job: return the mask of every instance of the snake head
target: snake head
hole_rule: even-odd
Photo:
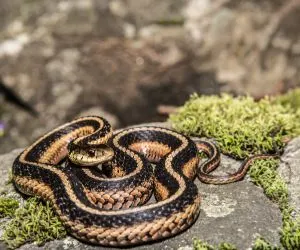
[[[108,161],[112,159],[114,155],[114,153],[113,149],[106,145],[98,145],[93,147],[83,148],[80,147],[73,144],[69,149],[69,154],[68,156],[71,161],[72,162],[77,165],[86,166],[94,166]]]

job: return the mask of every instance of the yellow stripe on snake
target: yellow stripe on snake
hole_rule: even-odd
[[[18,156],[13,165],[13,180],[17,188],[23,193],[40,197],[51,202],[54,209],[70,233],[77,238],[90,243],[108,246],[126,246],[145,243],[169,237],[178,234],[190,226],[196,219],[200,210],[200,197],[196,186],[193,181],[197,173],[201,181],[217,184],[229,183],[243,178],[253,159],[268,157],[263,155],[254,157],[245,162],[235,174],[228,176],[213,176],[208,174],[218,166],[220,158],[220,153],[214,144],[203,141],[193,142],[190,138],[171,130],[165,128],[145,126],[125,129],[113,134],[109,123],[101,117],[89,116],[72,121],[57,128],[42,137],[26,149]],[[198,150],[204,151],[208,156],[208,160],[198,167],[199,161]],[[154,192],[157,203],[145,204]]]

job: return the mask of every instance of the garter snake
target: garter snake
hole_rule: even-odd
[[[239,170],[231,176],[213,176],[209,173],[216,168],[220,160],[220,152],[213,143],[202,141],[193,142],[190,138],[171,130],[164,128],[147,126],[124,129],[113,134],[110,125],[105,119],[95,116],[90,116],[77,119],[61,126],[44,135],[20,154],[13,163],[13,180],[16,186],[22,193],[38,196],[51,202],[54,209],[70,233],[77,238],[86,242],[108,246],[125,246],[139,244],[169,237],[179,233],[191,225],[197,218],[200,208],[200,197],[196,186],[193,181],[197,173],[201,181],[209,183],[221,184],[236,181],[244,176],[253,158],[243,163]],[[208,160],[198,168],[199,161],[198,150],[204,151],[208,156]],[[157,202],[144,204],[150,197],[152,193],[152,188]],[[64,164],[60,164],[68,154],[69,150],[69,155]],[[152,163],[156,163],[154,169]]]

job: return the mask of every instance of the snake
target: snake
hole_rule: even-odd
[[[130,127],[114,132],[106,119],[96,116],[87,116],[73,120],[54,129],[41,137],[23,151],[15,160],[12,167],[13,181],[17,189],[22,193],[39,197],[51,203],[54,210],[70,234],[82,241],[103,246],[127,246],[138,245],[164,239],[178,234],[192,225],[199,215],[201,201],[197,186],[194,182],[196,175],[203,182],[213,184],[223,184],[233,182],[243,178],[254,159],[269,157],[264,155],[254,156],[245,161],[234,174],[222,176],[215,176],[210,173],[220,164],[220,152],[214,143],[208,141],[196,140],[167,128],[151,126]],[[207,154],[207,160],[200,164],[199,150]],[[156,201],[150,201],[153,193]]]

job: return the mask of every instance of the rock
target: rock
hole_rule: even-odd
[[[61,11],[62,18],[56,23],[54,27],[55,31],[61,35],[69,35],[73,34],[80,35],[84,35],[88,34],[92,31],[97,20],[97,15],[93,4],[90,0],[88,1],[74,1],[70,2],[64,1],[59,4],[59,11]]]
[[[0,194],[6,193],[8,192],[12,193],[14,192],[15,194],[15,191],[12,185],[6,185],[9,179],[10,179],[11,169],[12,164],[14,160],[17,156],[19,154],[22,152],[22,149],[15,149],[9,153],[0,155],[0,173],[1,179],[0,190]]]
[[[299,55],[300,53],[300,42],[299,41],[293,45],[292,48],[292,52],[297,55]]]
[[[300,212],[300,170],[299,166],[300,162],[300,138],[295,138],[297,139],[292,140],[287,146],[284,151],[284,153],[281,158],[281,163],[278,170],[281,175],[285,180],[287,183],[290,196],[291,200],[291,205],[295,207],[298,213]]]
[[[211,22],[211,26],[209,30],[209,40],[205,42],[210,44],[210,46],[218,47],[223,46],[226,44],[230,43],[232,35],[233,28],[236,17],[235,13],[229,9],[225,8],[223,9],[222,9],[212,18]],[[222,34],[222,39],[220,39],[220,34]]]
[[[193,247],[191,246],[186,246],[182,247],[179,247],[178,250],[193,250]]]
[[[123,17],[124,18],[128,13],[127,4],[122,1],[118,0],[112,0],[112,2],[111,0],[109,4],[109,8],[111,12],[111,13],[117,16]]]
[[[171,47],[175,40],[176,41],[180,41],[184,37],[184,33],[181,27],[179,26],[170,26],[170,27],[154,24],[150,24],[152,25],[145,26],[139,30],[138,35],[139,38],[145,41],[151,42],[159,44],[159,43],[164,44],[164,42],[169,41]]]
[[[154,0],[140,1],[130,0],[126,1],[126,4],[122,4],[122,1],[111,1],[110,8],[117,16],[127,17],[134,21],[137,27],[141,27],[147,24],[163,20],[173,20],[182,18],[182,10],[186,2],[187,1],[181,0],[174,0],[158,1]]]
[[[186,20],[184,26],[186,31],[188,35],[192,40],[193,42],[198,43],[203,42],[206,34],[204,30],[208,24],[208,22],[202,22],[201,19],[205,20],[204,16],[208,13],[211,8],[211,1],[209,0],[205,0],[201,1],[193,0],[194,1],[189,1],[189,2],[185,7],[183,12]]]
[[[217,244],[225,241],[235,244],[238,249],[250,249],[251,245],[258,234],[274,244],[279,244],[279,229],[281,226],[281,215],[278,207],[265,196],[262,189],[254,185],[246,178],[245,180],[231,184],[218,186],[204,184],[197,180],[195,180],[202,198],[202,202],[201,211],[199,217],[193,226],[181,234],[169,239],[149,245],[140,246],[136,248],[141,250],[154,249],[192,249],[192,243],[194,238],[203,240],[213,244]],[[97,247],[82,243],[71,237],[67,237],[66,239],[49,242],[44,245],[43,249],[96,249]],[[15,150],[7,154],[0,156],[0,172],[2,179],[0,186],[2,188],[8,188],[4,184],[8,177],[13,161],[21,150]],[[228,157],[222,156],[222,170],[217,170],[222,173],[236,170],[240,163]],[[299,149],[300,138],[290,143],[287,151],[291,156],[299,158],[300,150],[296,150],[297,144]],[[33,244],[26,244],[19,249],[42,249]],[[15,192],[10,184],[9,193],[11,196]],[[165,123],[159,123],[158,126],[169,126]],[[290,162],[290,166],[296,167],[296,162],[293,166]],[[152,126],[158,123],[151,123]]]
[[[72,82],[76,80],[76,71],[78,70],[77,65],[78,62],[80,58],[80,53],[77,49],[73,48],[69,48],[64,50],[59,53],[55,59],[50,61],[46,66],[46,71],[48,75],[49,79],[50,79],[55,82],[56,81],[66,81],[66,78],[67,79]]]
[[[23,50],[25,45],[28,43],[29,43],[29,38],[28,34],[24,33],[15,37],[15,39],[12,39],[6,40],[1,43],[0,44],[0,58],[4,57],[5,56],[16,56]]]
[[[133,39],[136,35],[136,28],[133,24],[129,23],[124,23],[123,25],[123,29],[124,37],[129,39]]]

